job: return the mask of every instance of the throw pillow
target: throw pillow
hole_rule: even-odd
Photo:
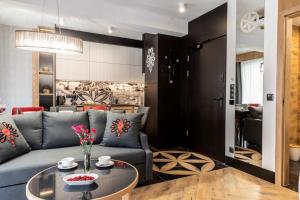
[[[71,127],[74,125],[83,125],[87,128],[89,128],[88,116],[87,112],[72,112],[74,113],[66,112],[43,112],[43,147],[44,149],[64,147],[80,145],[80,142],[78,137],[73,131]]]
[[[37,150],[42,148],[42,139],[43,135],[42,130],[43,132],[42,112],[33,112],[31,113],[23,114],[19,115],[15,115],[14,114],[13,119],[16,125],[26,140],[27,142],[33,150]]]
[[[0,117],[0,164],[10,159],[14,158],[18,156],[26,153],[30,151],[30,147],[17,127],[12,118],[12,117],[6,114],[1,114]]]
[[[107,115],[107,122],[104,134],[104,137],[101,143],[101,145],[105,146],[122,147],[138,148],[140,147],[139,136],[139,130],[141,126],[141,121],[143,114],[135,114],[137,113],[129,114],[122,114],[109,112]]]
[[[95,110],[90,109],[88,112],[90,127],[94,128],[96,129],[95,144],[100,144],[103,138],[104,133],[106,125],[107,119],[107,111]]]

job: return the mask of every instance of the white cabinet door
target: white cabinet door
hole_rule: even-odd
[[[115,81],[117,80],[115,76],[116,76],[116,74],[114,70],[114,64],[108,63],[91,62],[90,65],[90,80],[95,81]]]
[[[84,54],[79,56],[73,55],[59,54],[57,57],[57,79],[74,80],[85,80],[100,81],[129,82],[139,82],[143,81],[142,68],[142,49],[136,48],[113,45],[89,42],[84,42]]]
[[[103,44],[97,43],[90,43],[90,61],[93,62],[101,62],[101,55],[103,52],[101,46]]]
[[[117,47],[116,49],[115,45],[101,44],[100,45],[100,54],[98,62],[111,63],[113,62],[113,54],[114,56],[117,52],[116,51]]]
[[[89,62],[87,61],[83,61],[64,59],[57,59],[56,66],[57,73],[56,74],[57,79],[70,80],[89,80],[90,78],[90,71]]]

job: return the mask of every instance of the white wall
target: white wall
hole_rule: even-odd
[[[84,54],[80,55],[57,54],[56,65],[56,78],[64,80],[81,80],[104,81],[111,81],[123,83],[134,82],[143,83],[144,80],[142,72],[142,48],[135,48],[120,46],[97,43],[89,42],[84,42],[83,50]]]
[[[32,52],[18,49],[15,48],[15,31],[17,28],[5,25],[0,25],[0,98],[2,99],[2,103],[6,104],[8,112],[11,112],[11,108],[14,106],[32,106]]]
[[[264,48],[264,98],[263,119],[263,123],[262,160],[262,167],[271,171],[275,171],[275,155],[276,133],[276,89],[277,71],[276,73],[277,65],[277,35],[278,13],[278,0],[265,0],[265,25]],[[270,93],[274,95],[274,101],[266,101],[266,95]]]
[[[227,64],[226,73],[226,116],[225,133],[226,131],[225,144],[226,149],[225,152],[226,156],[234,157],[233,156],[233,154],[229,152],[229,148],[235,146],[234,142],[235,140],[235,106],[233,105],[229,105],[230,93],[230,84],[235,84],[236,64],[236,0],[228,0],[227,29],[227,61],[226,66]]]
[[[265,0],[265,11],[264,56],[264,86],[263,93],[264,97],[263,118],[263,130],[262,153],[262,167],[275,172],[275,152],[276,130],[276,82],[277,76],[276,72],[277,64],[277,34],[278,4],[278,0]],[[235,57],[233,62],[233,57],[236,51],[235,47],[236,29],[232,23],[236,22],[234,14],[236,11],[236,0],[228,0],[228,30],[227,37],[228,35],[227,58],[227,70],[226,113],[226,156],[233,156],[228,150],[230,146],[234,146],[234,125],[235,121],[234,116],[234,106],[229,105],[228,101],[229,91],[229,83],[235,83]],[[274,94],[274,101],[266,101],[266,94],[270,94],[268,93]]]

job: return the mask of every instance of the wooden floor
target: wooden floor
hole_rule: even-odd
[[[290,190],[270,183],[235,169],[228,167],[225,168],[198,175],[182,178],[160,183],[138,188],[132,191],[129,200],[299,200],[298,193]]]

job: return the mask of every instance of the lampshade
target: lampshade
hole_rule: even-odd
[[[23,30],[17,30],[15,33],[15,40],[16,48],[17,48],[34,51],[39,51],[53,53],[57,53],[78,54],[82,54],[83,52],[83,43],[82,39],[74,37],[67,36],[62,34],[58,34],[46,32],[31,31]]]

